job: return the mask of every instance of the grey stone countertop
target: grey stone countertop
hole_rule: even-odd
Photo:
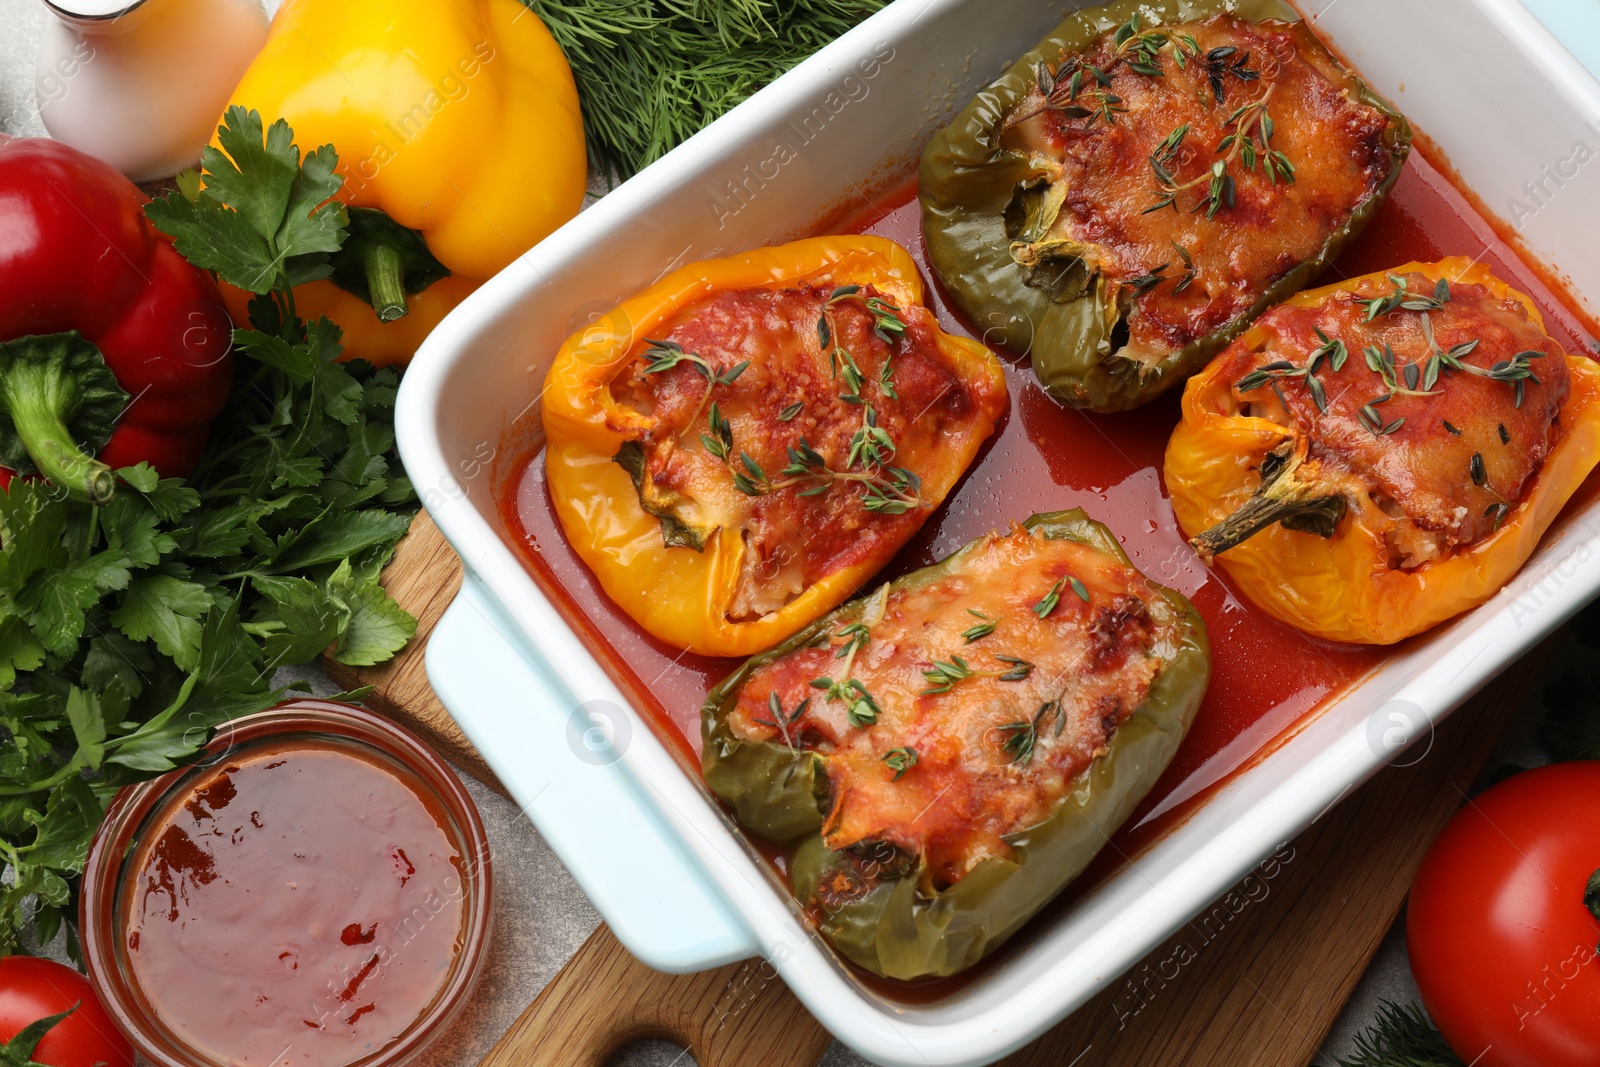
[[[496,914],[492,956],[481,986],[461,1018],[428,1054],[421,1067],[457,1067],[476,1063],[600,923],[598,915],[544,841],[511,802],[462,775],[486,823],[495,865]],[[35,104],[34,71],[40,36],[50,15],[41,0],[0,0],[0,131],[19,136],[44,135]],[[1313,1062],[1318,1067],[1336,1067],[1340,1056],[1349,1055],[1353,1036],[1369,1025],[1381,1000],[1411,1003],[1418,998],[1407,964],[1402,928],[1397,923]],[[1528,766],[1548,761],[1536,741],[1541,686],[1536,689],[1489,766],[1509,761]],[[612,1067],[688,1067],[692,1060],[685,1051],[663,1042],[645,1041],[620,1051]],[[278,680],[280,684],[298,677],[310,682],[320,695],[338,689],[317,667],[307,667]],[[823,1067],[856,1067],[867,1062],[835,1042],[821,1061]],[[1262,1011],[1274,1010],[1264,1001]]]

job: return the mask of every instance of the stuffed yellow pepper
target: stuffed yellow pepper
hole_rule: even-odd
[[[923,301],[922,283],[908,252],[882,237],[817,237],[683,267],[601,319],[625,328],[584,330],[565,342],[548,375],[543,402],[548,485],[563,531],[610,597],[650,633],[668,644],[707,655],[742,656],[771,647],[846,600],[912,536],[956,484],[1007,407],[1001,364],[984,346],[943,333]]]
[[[1177,519],[1204,560],[1214,559],[1254,603],[1286,623],[1331,640],[1385,645],[1419,633],[1490,598],[1515,574],[1600,457],[1600,368],[1585,357],[1567,355],[1548,334],[1532,301],[1468,260],[1456,258],[1430,264],[1414,263],[1301,294],[1269,312],[1188,385],[1164,465]]]
[[[295,289],[297,313],[309,321],[325,315],[342,327],[345,353],[378,365],[407,362],[431,329],[471,291],[578,212],[587,183],[585,147],[576,87],[564,55],[541,21],[518,0],[447,0],[397,4],[371,0],[285,0],[273,20],[268,41],[232,95],[232,102],[260,112],[266,123],[285,118],[304,152],[331,142],[337,151],[344,184],[337,195],[350,210],[350,236],[334,258],[332,278],[306,281]],[[246,322],[249,294],[224,286],[234,321]]]

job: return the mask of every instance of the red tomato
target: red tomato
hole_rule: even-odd
[[[1479,795],[1452,819],[1426,854],[1408,901],[1407,939],[1411,965],[1429,1015],[1461,1060],[1479,1067],[1593,1067],[1600,1062],[1600,922],[1584,905],[1586,884],[1600,865],[1600,761],[1576,761],[1517,774]]]
[[[62,1013],[81,1001],[79,1008],[48,1031],[33,1053],[34,1061],[54,1067],[93,1067],[101,1063],[109,1067],[132,1067],[134,1060],[132,1047],[104,1010],[86,978],[71,968],[50,961],[27,957],[11,956],[0,958],[0,1043],[8,1042],[24,1027],[42,1018]]]

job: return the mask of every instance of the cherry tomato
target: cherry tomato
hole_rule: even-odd
[[[1523,772],[1496,785],[1462,808],[1430,847],[1410,893],[1406,935],[1411,965],[1428,1012],[1459,1058],[1478,1067],[1593,1067],[1600,1062],[1600,923],[1585,905],[1586,886],[1600,865],[1600,761],[1575,761]]]
[[[0,1044],[8,1042],[23,1028],[38,1020],[80,1006],[46,1033],[31,1055],[34,1061],[52,1067],[132,1067],[134,1060],[132,1046],[116,1027],[96,997],[87,979],[71,968],[47,960],[9,955],[0,959]]]

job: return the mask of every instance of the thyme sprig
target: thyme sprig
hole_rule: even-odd
[[[677,341],[646,338],[647,347],[638,357],[648,362],[642,374],[649,375],[666,372],[686,362],[711,385],[731,385],[750,365],[750,360],[744,360],[725,371],[718,372],[699,354],[686,351]]]
[[[1372,433],[1379,436],[1391,434],[1405,424],[1405,417],[1401,417],[1386,423],[1376,406],[1391,400],[1395,394],[1390,393],[1375,398],[1359,409],[1358,416],[1363,425]]]
[[[1422,328],[1430,352],[1420,371],[1413,372],[1410,365],[1404,370],[1407,388],[1398,392],[1415,391],[1419,383],[1423,391],[1414,395],[1427,395],[1442,375],[1455,371],[1513,385],[1516,405],[1519,409],[1525,398],[1526,382],[1541,384],[1532,369],[1531,360],[1545,357],[1545,353],[1533,350],[1525,350],[1485,368],[1465,362],[1465,357],[1478,348],[1478,339],[1469,340],[1444,351],[1435,339],[1430,313],[1442,310],[1452,299],[1448,281],[1442,278],[1437,281],[1432,295],[1411,291],[1407,277],[1391,274],[1386,276],[1392,287],[1390,292],[1371,299],[1357,299],[1366,309],[1366,321],[1371,322],[1382,316],[1404,310],[1420,313]],[[1392,391],[1396,391],[1393,373],[1384,376]],[[1387,362],[1393,368],[1392,352]],[[1368,355],[1369,366],[1373,366],[1373,357]],[[1373,370],[1384,373],[1378,366]]]
[[[1425,312],[1422,316],[1423,331],[1430,347],[1430,353],[1423,381],[1435,380],[1443,373],[1460,372],[1512,385],[1514,390],[1514,406],[1520,408],[1525,398],[1525,387],[1528,380],[1540,385],[1538,377],[1533,373],[1531,360],[1544,358],[1545,353],[1535,350],[1520,351],[1509,359],[1497,361],[1487,368],[1464,362],[1464,357],[1476,349],[1479,341],[1475,339],[1453,346],[1446,352],[1435,341],[1430,317]]]
[[[1497,531],[1511,507],[1510,503],[1494,488],[1489,479],[1482,453],[1475,451],[1469,463],[1469,476],[1474,485],[1492,495],[1497,500],[1482,513],[1484,518],[1493,520],[1493,530]]]
[[[845,703],[848,722],[861,728],[875,724],[882,709],[862,682],[851,678],[855,656],[870,641],[870,628],[864,623],[858,622],[844,627],[831,636],[845,640],[835,651],[835,657],[845,660],[839,681],[829,677],[813,678],[808,684],[813,688],[823,691],[825,699]]]
[[[900,317],[900,308],[879,296],[861,296],[862,285],[850,284],[834,288],[824,306],[825,310],[845,301],[857,301],[874,318],[874,333],[887,344],[891,345],[906,331],[906,324]]]
[[[1431,296],[1410,291],[1408,278],[1389,273],[1387,277],[1393,287],[1391,292],[1372,299],[1358,300],[1366,309],[1366,321],[1371,322],[1383,315],[1402,310],[1425,312],[1441,310],[1452,298],[1447,279],[1439,279]]]
[[[997,728],[1004,736],[1001,749],[1010,757],[1009,764],[1025,766],[1031,762],[1036,749],[1039,736],[1039,729],[1046,716],[1053,714],[1055,718],[1054,736],[1059,737],[1065,725],[1065,719],[1059,701],[1051,700],[1042,704],[1031,720],[1008,723]]]
[[[905,746],[892,749],[883,755],[882,760],[887,766],[895,772],[892,781],[898,781],[908,771],[918,763],[918,753],[914,747]]]
[[[1066,58],[1053,72],[1046,61],[1041,60],[1035,70],[1035,80],[1042,98],[1040,104],[1030,110],[1014,113],[1005,120],[1005,129],[1049,111],[1057,111],[1067,118],[1084,120],[1080,131],[1087,132],[1099,121],[1110,127],[1116,123],[1115,116],[1127,111],[1120,96],[1110,91],[1112,81],[1107,70],[1087,62],[1080,55]],[[1085,85],[1091,78],[1094,83],[1087,97],[1083,96]],[[1079,102],[1080,98],[1093,103],[1094,107],[1086,107]]]
[[[844,639],[845,643],[840,646],[835,653],[835,658],[853,660],[854,656],[867,644],[870,638],[870,630],[865,624],[857,622],[846,626],[835,633],[835,637]]]
[[[1236,152],[1245,169],[1254,172],[1259,164],[1273,184],[1293,184],[1295,180],[1295,167],[1284,152],[1271,147],[1271,140],[1275,127],[1266,104],[1275,87],[1269,86],[1260,99],[1241,106],[1223,123],[1224,128],[1233,127],[1234,131],[1223,138],[1218,147],[1218,152]]]
[[[838,482],[858,482],[862,487],[861,497],[863,509],[873,513],[899,515],[925,503],[920,496],[921,478],[912,471],[894,465],[875,470],[836,470],[828,466],[826,459],[803,436],[787,448],[787,465],[781,469],[779,479],[771,478],[755,458],[740,450],[738,467],[729,462],[735,488],[747,496],[761,496],[800,484],[811,483],[800,496],[821,495]]]
[[[851,725],[858,727],[875,725],[881,712],[881,707],[864,684],[855,678],[837,682],[830,677],[820,677],[810,680],[809,685],[824,692],[825,699],[838,701],[845,704],[847,719]]]
[[[708,425],[710,434],[700,434],[700,441],[707,452],[723,462],[727,462],[733,446],[733,434],[731,425],[721,412],[717,402],[713,400],[708,415]]]
[[[1158,31],[1141,32],[1141,17],[1136,12],[1130,19],[1119,27],[1112,36],[1115,56],[1125,62],[1129,69],[1149,77],[1163,77],[1165,73],[1161,65],[1161,53],[1170,42],[1173,46],[1173,55],[1180,69],[1186,69],[1188,58],[1200,56],[1201,52],[1198,42],[1188,34],[1169,35]]]
[[[1179,276],[1172,290],[1174,295],[1180,294],[1194,282],[1196,275],[1196,269],[1192,255],[1187,248],[1174,241],[1169,242],[1177,253],[1185,267],[1185,272]]]
[[[864,405],[861,425],[852,438],[847,455],[846,467],[867,466],[885,466],[895,453],[897,446],[886,430],[879,426],[876,409],[870,404]]]
[[[993,657],[1008,666],[998,670],[980,670],[973,668],[962,656],[953,656],[948,660],[935,660],[931,667],[920,672],[929,684],[919,695],[938,695],[951,691],[959,682],[974,678],[992,678],[1002,681],[1019,681],[1028,677],[1035,668],[1034,664],[1016,657],[997,654]]]
[[[1245,83],[1257,81],[1261,73],[1247,66],[1252,53],[1245,51],[1241,56],[1237,47],[1232,45],[1213,48],[1205,53],[1203,61],[1208,81],[1218,106],[1225,102],[1225,80],[1230,76]]]
[[[1295,166],[1285,153],[1272,147],[1271,140],[1275,127],[1267,106],[1276,86],[1269,86],[1261,96],[1236,108],[1222,124],[1224,130],[1231,130],[1219,143],[1217,151],[1223,158],[1214,160],[1206,172],[1188,181],[1180,182],[1173,169],[1178,151],[1192,128],[1186,123],[1176,127],[1157,146],[1148,159],[1157,183],[1154,202],[1142,211],[1146,214],[1169,207],[1178,212],[1177,198],[1180,193],[1204,185],[1207,193],[1193,208],[1193,212],[1205,211],[1207,219],[1213,219],[1223,206],[1234,208],[1236,200],[1236,181],[1230,169],[1236,160],[1250,173],[1260,166],[1273,184],[1294,184]]]
[[[796,723],[807,710],[811,701],[809,697],[802,699],[791,714],[786,712],[778,694],[775,690],[769,693],[768,708],[771,718],[753,717],[753,721],[779,730],[785,744],[793,752],[798,752],[797,738],[790,732],[790,727]]]
[[[1286,409],[1288,403],[1281,390],[1281,384],[1286,381],[1301,380],[1306,387],[1319,411],[1327,413],[1327,399],[1324,385],[1316,374],[1325,359],[1336,374],[1348,360],[1348,350],[1342,340],[1330,338],[1319,328],[1314,328],[1321,343],[1308,357],[1305,365],[1298,365],[1286,360],[1273,361],[1248,373],[1235,384],[1239,392],[1250,392],[1270,383]]]
[[[1131,279],[1126,283],[1131,290],[1134,296],[1140,295],[1164,281],[1163,273],[1172,263],[1167,261],[1151,269],[1144,275]]]
[[[1041,620],[1048,618],[1058,608],[1061,592],[1069,583],[1073,591],[1084,603],[1090,603],[1090,596],[1084,584],[1075,576],[1068,576],[1057,580],[1041,600],[1032,606],[1031,610]]]
[[[1035,80],[1043,101],[1031,110],[1012,115],[1004,122],[1007,128],[1048,111],[1058,111],[1068,118],[1084,120],[1081,129],[1088,132],[1098,122],[1115,126],[1117,114],[1126,113],[1123,98],[1112,92],[1111,73],[1121,64],[1146,77],[1163,77],[1162,52],[1170,45],[1179,69],[1187,69],[1188,60],[1202,56],[1199,43],[1189,34],[1170,35],[1156,30],[1141,32],[1141,17],[1137,13],[1112,33],[1112,59],[1102,67],[1088,62],[1081,56],[1067,57],[1053,70],[1042,60],[1036,67]]]
[[[965,643],[970,644],[994,633],[998,626],[999,619],[991,617],[976,609],[968,608],[967,613],[980,620],[977,624],[970,627],[961,634]]]
[[[751,360],[743,360],[724,371],[718,371],[700,354],[686,351],[677,341],[646,338],[647,349],[637,355],[647,363],[642,373],[646,376],[663,373],[684,364],[688,365],[706,380],[706,388],[694,411],[684,425],[683,434],[698,423],[700,412],[710,400],[716,387],[731,385],[749,368]],[[717,427],[712,426],[712,433],[720,435]],[[728,444],[731,449],[731,430]]]
[[[1413,362],[1400,363],[1392,347],[1386,343],[1382,345],[1368,345],[1362,351],[1367,367],[1383,379],[1389,394],[1384,399],[1401,395],[1431,396],[1440,394],[1441,390],[1426,388],[1424,382],[1426,365]]]

